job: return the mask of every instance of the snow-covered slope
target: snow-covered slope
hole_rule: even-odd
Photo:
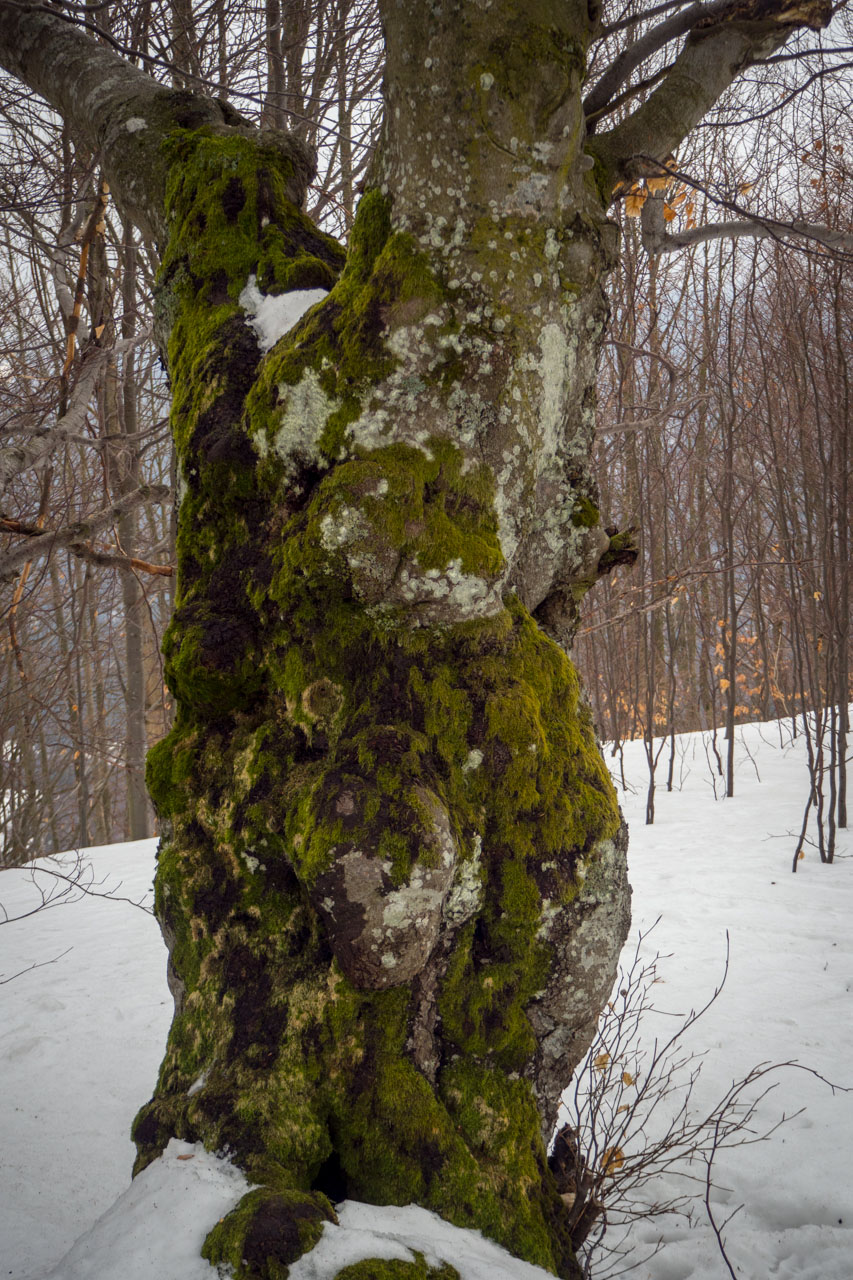
[[[153,918],[125,902],[85,897],[0,927],[0,1276],[63,1280],[202,1280],[213,1272],[197,1256],[199,1241],[242,1192],[241,1174],[201,1150],[178,1143],[129,1190],[131,1116],[151,1092],[171,1012],[162,944]],[[680,740],[675,792],[658,791],[656,824],[644,827],[644,763],[639,743],[626,747],[626,774],[634,788],[622,801],[632,829],[630,858],[636,932],[662,917],[646,946],[671,957],[660,962],[656,1006],[681,1014],[705,1001],[722,973],[728,929],[732,962],[723,995],[693,1031],[689,1048],[708,1051],[692,1103],[709,1106],[757,1062],[796,1059],[842,1085],[853,1085],[853,844],[844,832],[837,864],[825,868],[810,850],[793,877],[789,868],[806,792],[800,743],[781,745],[776,725],[744,728],[735,798],[715,801],[702,735]],[[744,1206],[726,1230],[727,1250],[737,1274],[748,1280],[850,1280],[853,1274],[853,1181],[848,1173],[853,1134],[853,1094],[835,1093],[805,1073],[785,1072],[758,1112],[759,1129],[806,1106],[768,1142],[723,1153],[715,1164],[717,1217]],[[472,1279],[528,1280],[535,1270],[499,1258],[495,1247],[423,1214],[350,1205],[296,1280],[323,1280],[356,1255],[401,1256],[402,1241],[420,1236],[426,1255],[463,1260]],[[631,1232],[637,1260],[662,1240],[663,1249],[634,1273],[644,1280],[720,1280],[729,1275],[701,1211],[693,1223],[666,1219],[640,1223]],[[151,883],[154,841],[88,851],[101,892],[122,882],[119,895],[137,900]],[[38,895],[26,871],[0,872],[0,902],[13,917],[37,903]],[[649,1195],[684,1188],[671,1178]]]
[[[646,771],[641,743],[626,746],[626,772],[639,788],[622,799],[631,830],[629,861],[635,934],[663,917],[648,942],[664,956],[654,1003],[683,1014],[705,1002],[723,973],[728,930],[732,957],[723,994],[690,1034],[690,1048],[707,1053],[693,1103],[712,1105],[757,1063],[797,1060],[843,1086],[853,1086],[853,841],[843,832],[837,862],[824,867],[813,849],[790,873],[808,790],[803,741],[791,744],[787,730],[774,724],[743,727],[733,799],[715,799],[703,734],[680,738],[675,792],[656,791],[656,824],[644,827]],[[718,1222],[743,1205],[725,1233],[728,1253],[737,1274],[747,1280],[850,1280],[853,1275],[853,1180],[849,1171],[853,1140],[853,1093],[835,1093],[805,1072],[787,1071],[757,1113],[755,1129],[760,1131],[805,1107],[767,1142],[722,1153],[714,1165],[718,1189],[711,1199]],[[649,1246],[662,1237],[664,1249],[636,1273],[645,1280],[720,1280],[729,1275],[700,1204],[695,1225],[665,1218],[634,1228],[633,1242]],[[684,1190],[673,1179],[658,1190]]]

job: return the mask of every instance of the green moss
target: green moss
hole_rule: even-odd
[[[547,981],[551,953],[536,936],[542,907],[541,862],[549,861],[547,897],[573,886],[584,847],[616,830],[617,810],[569,662],[515,603],[495,620],[428,637],[377,631],[364,612],[347,605],[359,622],[361,641],[354,647],[352,629],[312,626],[310,588],[289,620],[293,639],[276,667],[287,704],[331,714],[339,725],[338,745],[317,762],[299,762],[299,727],[267,722],[260,713],[197,747],[182,723],[170,746],[178,764],[167,770],[165,750],[151,764],[176,818],[176,837],[160,854],[157,909],[174,936],[173,963],[188,989],[183,1012],[174,1027],[157,1097],[136,1126],[139,1145],[148,1152],[170,1132],[240,1150],[250,1176],[268,1178],[268,1164],[307,1194],[332,1149],[344,1172],[347,1194],[381,1203],[423,1203],[459,1225],[479,1227],[517,1255],[569,1276],[572,1256],[562,1234],[562,1207],[548,1179],[535,1101],[522,1074],[536,1047],[524,1008]],[[477,920],[459,930],[437,995],[447,1064],[434,1088],[407,1056],[412,994],[407,987],[379,993],[356,991],[329,964],[322,933],[302,895],[340,846],[374,847],[391,862],[393,884],[403,885],[422,852],[426,815],[413,788],[428,785],[450,810],[461,850],[482,844],[482,904]],[[329,820],[325,800],[344,780],[358,798],[356,827]],[[193,1096],[187,1092],[211,1061],[221,1064]],[[191,798],[177,780],[191,764],[196,788]],[[248,870],[240,850],[263,863],[263,874]]]
[[[423,708],[424,729],[433,749],[449,768],[458,768],[466,763],[469,753],[468,744],[472,715],[471,700],[459,686],[450,667],[441,665],[431,673],[432,679],[427,679],[418,665],[412,665],[409,677],[411,695]]]
[[[146,762],[146,783],[153,802],[162,817],[169,818],[186,806],[190,796],[190,791],[196,758],[196,743],[193,735],[188,736],[177,726],[149,751]]]
[[[459,1280],[459,1272],[447,1262],[437,1267],[428,1266],[423,1255],[416,1251],[414,1261],[405,1261],[397,1259],[367,1259],[351,1265],[336,1273],[334,1280]]]
[[[170,688],[195,707],[197,712],[206,711],[220,717],[255,701],[266,677],[254,644],[228,646],[227,630],[216,611],[212,609],[206,612],[207,627],[201,622],[189,626],[181,625],[181,618],[167,630],[163,644],[163,654],[167,665]]]
[[[337,542],[346,547],[347,559],[364,567],[356,588],[369,604],[372,589],[379,595],[401,560],[411,562],[422,570],[443,572],[452,561],[458,562],[463,573],[493,580],[504,567],[492,499],[493,478],[485,465],[464,470],[462,451],[444,439],[431,439],[428,453],[407,445],[393,444],[337,466],[319,485],[310,509],[293,523],[277,557],[280,567],[272,584],[271,599],[290,608],[295,594],[303,595],[306,580],[327,581],[330,546]],[[341,577],[348,575],[341,558]]]
[[[591,528],[597,526],[600,522],[600,512],[596,505],[586,496],[579,494],[575,497],[575,502],[572,514],[572,525],[577,528]]]
[[[168,245],[161,268],[161,280],[168,282],[173,268],[180,270],[185,286],[192,281],[209,291],[223,272],[227,296],[235,302],[250,272],[257,274],[259,283],[280,292],[314,286],[321,278],[332,283],[345,258],[336,240],[317,231],[315,225],[291,202],[288,193],[294,162],[272,139],[264,143],[235,134],[224,136],[203,128],[196,131],[176,130],[163,147],[170,165],[166,196],[167,214],[171,225]],[[316,273],[310,281],[306,273]]]
[[[201,1255],[214,1266],[227,1265],[234,1280],[287,1280],[289,1264],[315,1246],[321,1236],[324,1221],[337,1222],[334,1213],[326,1197],[316,1194],[300,1194],[292,1191],[280,1192],[260,1187],[246,1194],[235,1208],[213,1228],[204,1242]]]
[[[639,541],[636,528],[631,528],[612,535],[607,549],[600,558],[598,567],[599,576],[609,572],[618,565],[634,563],[639,553]]]
[[[513,119],[520,138],[536,139],[547,126],[551,117],[575,91],[585,71],[586,60],[584,47],[571,31],[560,30],[551,22],[537,22],[535,13],[527,11],[505,16],[495,26],[496,33],[489,46],[487,62],[478,70],[488,70],[496,79],[505,100],[515,108]],[[531,88],[530,66],[537,67],[536,86]]]
[[[258,523],[261,513],[254,452],[240,418],[260,354],[237,299],[252,273],[264,287],[282,290],[333,284],[343,262],[343,250],[290,202],[294,159],[276,144],[202,130],[173,132],[164,148],[170,166],[166,200],[170,231],[158,283],[159,317],[169,328],[169,366],[173,393],[172,426],[186,492],[181,508],[177,544],[179,586],[176,612],[165,639],[166,680],[181,705],[200,714],[225,716],[256,704],[266,678],[257,643],[256,614],[250,596],[257,570]]]
[[[168,358],[173,382],[173,423],[179,448],[183,442],[182,426],[191,427],[195,414],[201,410],[211,380],[198,375],[206,358],[214,355],[220,329],[230,315],[240,314],[238,298],[251,273],[256,275],[262,288],[279,292],[312,287],[331,287],[343,263],[343,250],[331,237],[325,236],[286,197],[292,162],[273,145],[262,146],[236,135],[222,137],[203,130],[192,133],[177,130],[165,146],[171,163],[166,202],[171,231],[158,283],[158,299],[173,319]]]
[[[416,740],[407,739],[402,730],[388,728],[384,732],[347,736],[347,751],[292,811],[290,826],[293,864],[305,886],[313,887],[319,876],[329,869],[335,858],[353,849],[370,850],[380,859],[391,863],[391,880],[398,885],[406,881],[415,862],[427,868],[436,865],[433,844],[433,815],[421,796],[432,775]],[[349,801],[345,818],[338,815],[336,798],[344,790]]]
[[[347,428],[359,417],[366,399],[377,382],[392,371],[395,361],[385,343],[386,328],[398,322],[416,323],[444,294],[425,256],[412,236],[391,230],[389,201],[374,189],[361,198],[352,230],[346,266],[323,306],[307,316],[299,327],[299,341],[284,344],[269,357],[247,401],[249,430],[258,441],[261,452],[271,447],[278,437],[289,396],[288,388],[296,387],[309,372],[315,374],[329,403],[318,444],[322,456],[334,461],[347,451]]]
[[[348,258],[348,284],[359,283],[363,285],[368,281],[376,262],[386,245],[392,232],[389,201],[378,190],[374,189],[365,193],[358,206],[357,216],[353,226]]]

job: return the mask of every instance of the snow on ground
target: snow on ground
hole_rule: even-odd
[[[223,1160],[177,1142],[128,1189],[133,1150],[127,1135],[132,1116],[151,1093],[171,1012],[162,945],[154,919],[126,902],[84,896],[0,928],[0,1277],[52,1280],[202,1280],[213,1272],[196,1256],[200,1240],[243,1191],[242,1176]],[[688,1048],[707,1052],[693,1105],[711,1104],[758,1062],[796,1059],[842,1085],[853,1085],[853,846],[844,832],[837,864],[823,867],[810,849],[794,877],[789,870],[805,797],[806,778],[801,749],[774,725],[743,729],[734,799],[715,799],[702,735],[680,739],[674,793],[658,790],[656,824],[644,827],[644,762],[641,743],[625,747],[629,791],[622,800],[632,830],[630,864],[634,895],[634,932],[625,953],[633,953],[637,933],[662,916],[645,949],[662,952],[654,1003],[663,1010],[684,1013],[705,1001],[722,975],[728,929],[731,941],[730,975],[720,999],[692,1031]],[[756,1116],[759,1129],[806,1106],[768,1142],[724,1152],[716,1164],[713,1206],[719,1218],[744,1205],[726,1230],[728,1256],[742,1280],[850,1280],[853,1275],[853,1183],[848,1172],[853,1138],[853,1094],[833,1093],[813,1077],[787,1070]],[[324,1280],[357,1255],[401,1256],[406,1240],[433,1258],[450,1258],[470,1280],[529,1280],[540,1271],[514,1263],[474,1233],[456,1231],[419,1209],[380,1209],[348,1203],[315,1252],[292,1269],[293,1280]],[[662,1242],[660,1253],[633,1272],[641,1280],[722,1280],[729,1275],[701,1210],[692,1222],[660,1218],[633,1227],[634,1261]],[[151,883],[154,841],[87,851],[101,891],[119,885],[120,896],[138,900]],[[37,904],[38,896],[27,871],[0,872],[0,901],[11,917]],[[684,1190],[682,1183],[668,1179],[647,1194]],[[651,1019],[645,1037],[670,1028],[671,1020]]]
[[[201,1144],[191,1144],[172,1139],[163,1156],[143,1171],[46,1276],[45,1280],[194,1280],[212,1280],[213,1273],[209,1264],[199,1255],[209,1228],[235,1206],[250,1186],[241,1171],[206,1151]]]
[[[729,975],[721,998],[695,1028],[689,1046],[708,1051],[695,1101],[713,1103],[757,1063],[797,1060],[843,1086],[853,1085],[853,839],[841,832],[840,857],[832,866],[821,865],[816,851],[808,849],[795,876],[790,870],[807,794],[803,739],[792,745],[787,727],[773,724],[743,728],[733,799],[715,800],[703,734],[681,738],[673,793],[657,790],[655,825],[644,827],[646,774],[642,743],[626,746],[626,774],[639,788],[622,799],[631,830],[629,860],[635,933],[662,918],[649,943],[672,959],[661,963],[656,1004],[683,1013],[704,1003],[723,973],[727,929],[732,943]],[[768,1128],[782,1116],[806,1107],[805,1113],[783,1126],[770,1141],[725,1153],[714,1170],[719,1189],[711,1200],[718,1220],[743,1204],[726,1233],[727,1251],[737,1274],[748,1280],[850,1280],[853,1275],[853,1180],[850,1176],[850,1149],[853,1144],[853,1094],[837,1094],[804,1073],[788,1071],[779,1074],[777,1089],[759,1109],[756,1128]],[[637,1243],[665,1240],[664,1250],[636,1274],[649,1280],[718,1280],[728,1274],[702,1213],[692,1229],[674,1220],[643,1223],[633,1234]]]
[[[79,896],[72,905],[60,905],[0,928],[0,982],[32,964],[43,965],[0,987],[0,1275],[18,1279],[55,1261],[110,1204],[127,1182],[135,1151],[128,1130],[136,1110],[152,1093],[172,1012],[172,1000],[166,984],[164,948],[154,919],[127,903]],[[119,894],[138,900],[150,888],[156,840],[89,851],[101,891],[115,886]],[[26,870],[0,872],[0,900],[10,917],[36,906],[40,897]],[[48,875],[37,877],[47,891],[58,886]]]

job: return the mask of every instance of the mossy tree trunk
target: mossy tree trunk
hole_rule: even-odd
[[[588,1044],[629,924],[624,838],[615,796],[566,650],[580,596],[630,548],[602,530],[590,468],[596,356],[607,314],[602,285],[618,246],[606,209],[615,183],[638,173],[638,153],[663,158],[761,43],[756,22],[702,38],[720,74],[704,85],[691,46],[680,100],[669,81],[635,115],[646,120],[641,148],[627,126],[590,140],[580,92],[598,7],[583,0],[383,1],[388,57],[385,122],[371,187],[361,199],[347,254],[300,212],[312,159],[292,138],[254,130],[218,104],[163,89],[45,12],[0,3],[4,63],[64,111],[90,146],[102,148],[120,202],[163,246],[157,322],[170,373],[181,486],[178,595],[164,650],[178,715],[172,733],[149,755],[149,784],[163,829],[155,890],[177,1008],[155,1094],[134,1123],[141,1169],[175,1136],[231,1152],[258,1187],[209,1235],[204,1254],[246,1277],[275,1277],[316,1238],[337,1197],[426,1206],[564,1277],[576,1276],[568,1212],[545,1156],[561,1090]],[[265,295],[322,288],[329,294],[264,355],[240,302],[250,276]]]

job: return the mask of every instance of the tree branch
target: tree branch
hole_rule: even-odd
[[[87,553],[96,556],[105,555],[88,546],[92,536],[115,523],[126,513],[150,502],[165,501],[172,493],[166,485],[146,485],[132,491],[86,519],[56,530],[40,532],[10,518],[0,516],[0,523],[12,531],[23,533],[28,539],[0,557],[0,581],[10,576],[21,565],[48,555],[57,547],[65,547],[87,559]],[[140,561],[135,565],[130,564],[121,567],[143,567],[147,563]],[[111,557],[115,560],[130,561],[131,557]],[[156,570],[162,572],[165,566]]]
[[[724,239],[733,239],[747,237],[758,239],[770,238],[777,239],[793,236],[809,239],[831,250],[853,254],[853,233],[839,232],[823,225],[796,221],[787,224],[768,219],[750,219],[710,224],[687,231],[672,233],[644,240],[651,256],[667,253],[694,245]]]
[[[709,5],[698,3],[662,22],[623,50],[607,68],[582,104],[592,132],[594,128],[595,119],[605,111],[617,91],[643,62],[669,43],[692,30],[698,21],[724,12],[731,7],[731,0],[717,0]]]
[[[164,211],[167,160],[160,145],[165,135],[178,128],[197,129],[205,125],[224,133],[244,131],[252,127],[233,108],[221,102],[164,86],[89,36],[66,17],[30,0],[0,0],[0,65],[44,99],[61,115],[77,141],[91,152],[101,155],[104,174],[125,216],[149,238],[160,241],[165,234]],[[302,205],[308,181],[315,176],[314,154],[296,139],[280,135],[294,162],[291,198],[296,205]]]
[[[70,543],[67,548],[76,557],[99,567],[113,568],[126,572],[142,572],[157,576],[174,576],[174,566],[170,564],[164,565],[155,564],[136,557],[100,550],[89,543]],[[28,537],[39,537],[44,531],[38,526],[0,515],[0,530],[21,534]]]
[[[729,0],[725,5],[706,5],[704,15],[694,18],[686,43],[659,87],[625,120],[606,133],[590,139],[588,147],[610,170],[614,187],[631,183],[649,171],[649,161],[662,161],[674,151],[745,68],[772,55],[799,28],[823,29],[832,17],[831,0]],[[656,31],[666,30],[671,24],[663,23]],[[680,15],[670,21],[677,25]]]
[[[785,221],[750,214],[733,202],[722,200],[715,201],[740,216],[737,220],[712,223],[682,231],[667,232],[664,214],[665,200],[664,195],[650,192],[642,206],[641,223],[643,245],[651,258],[699,244],[722,240],[743,238],[784,240],[793,237],[809,240],[837,254],[853,254],[853,232],[840,231],[824,225],[801,220]],[[682,181],[690,181],[683,175],[667,170]]]
[[[26,444],[4,448],[0,456],[0,498],[4,495],[11,481],[21,473],[46,463],[61,445],[77,439],[85,424],[91,398],[102,367],[109,359],[133,349],[151,337],[151,331],[147,329],[131,338],[119,340],[108,348],[93,348],[85,353],[77,379],[71,393],[71,402],[65,414],[57,420],[54,426],[39,427],[33,434],[34,438]],[[84,442],[96,448],[105,446],[102,438],[88,439]],[[11,430],[29,431],[25,425],[17,427],[12,420]]]

